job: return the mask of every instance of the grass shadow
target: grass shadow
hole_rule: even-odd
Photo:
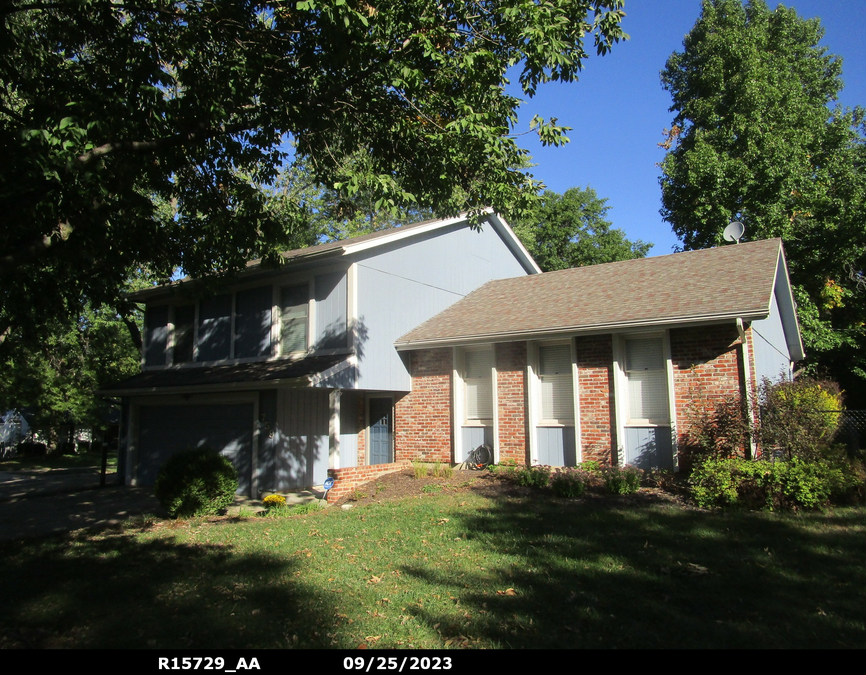
[[[866,572],[861,564],[866,554],[866,513],[862,509],[835,514],[779,515],[759,513],[712,513],[673,506],[606,500],[602,508],[591,500],[571,501],[538,497],[508,498],[489,502],[486,508],[451,512],[463,539],[484,551],[475,570],[461,574],[459,580],[436,568],[407,565],[403,572],[459,597],[463,612],[433,612],[421,607],[412,610],[427,625],[438,625],[443,638],[470,647],[476,642],[523,648],[602,647],[862,647],[866,641]]]

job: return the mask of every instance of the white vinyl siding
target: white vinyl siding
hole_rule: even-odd
[[[468,351],[465,355],[465,374],[464,378],[466,402],[466,421],[489,420],[493,419],[493,398],[492,383],[493,351]]]
[[[539,365],[538,374],[540,386],[541,410],[541,417],[543,421],[564,422],[574,423],[574,400],[571,350],[569,345],[553,345],[539,347]]]
[[[308,284],[301,284],[282,288],[281,293],[281,351],[283,355],[307,351],[307,339],[309,296]]]
[[[626,370],[628,397],[628,424],[647,422],[657,424],[667,424],[669,420],[669,405],[665,364],[662,338],[630,339],[626,341]]]

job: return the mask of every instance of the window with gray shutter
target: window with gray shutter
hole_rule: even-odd
[[[464,360],[465,372],[464,379],[466,395],[466,421],[483,420],[491,420],[493,415],[492,377],[493,359],[493,351],[469,351],[465,353]]]
[[[644,421],[661,424],[669,422],[669,408],[666,367],[663,351],[662,338],[643,338],[626,340],[626,362],[625,367],[628,384],[628,398],[629,412],[628,417],[630,421]]]
[[[281,351],[283,355],[307,351],[307,337],[309,292],[307,283],[281,288]]]
[[[554,345],[539,347],[539,365],[538,374],[540,382],[541,396],[541,415],[543,420],[569,422],[574,420],[574,400],[571,349],[569,345]]]

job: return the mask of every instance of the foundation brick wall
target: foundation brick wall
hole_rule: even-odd
[[[500,461],[513,460],[521,464],[529,463],[526,415],[527,403],[526,373],[527,361],[527,342],[514,342],[495,344],[495,359],[497,375],[497,401],[499,452]]]
[[[740,345],[741,341],[736,326],[728,325],[673,329],[670,333],[675,399],[677,434],[678,442],[684,445],[688,436],[689,420],[695,406],[712,406],[728,396],[742,395],[743,368]],[[746,331],[747,341],[751,341],[751,328]],[[750,347],[750,356],[754,353]]]
[[[608,465],[614,461],[616,454],[614,414],[615,407],[612,377],[613,359],[613,344],[611,335],[580,337],[576,339],[576,351],[579,385],[579,405],[582,451],[583,461],[594,460]]]
[[[399,462],[328,470],[328,476],[334,478],[335,482],[334,486],[327,494],[327,503],[332,503],[349,494],[362,485],[375,480],[383,475],[399,471],[410,466],[409,462]]]
[[[452,462],[451,380],[453,367],[452,349],[447,348],[413,351],[411,357],[412,391],[395,404],[395,452],[397,461],[419,460],[427,462]]]

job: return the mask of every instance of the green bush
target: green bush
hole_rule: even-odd
[[[641,483],[641,471],[631,466],[621,467],[614,466],[603,469],[602,473],[606,489],[609,493],[622,495],[633,494],[639,490]]]
[[[550,480],[551,471],[550,467],[544,466],[528,466],[517,470],[515,477],[516,481],[519,485],[531,487],[542,488],[548,487]]]
[[[825,460],[808,461],[795,457],[784,461],[755,461],[738,458],[722,459],[708,459],[696,467],[690,478],[690,488],[692,497],[697,504],[705,508],[732,506],[741,506],[747,508],[765,508],[775,510],[819,508],[829,502],[834,495],[842,496],[857,490],[860,482],[856,474],[852,475],[845,465]]]
[[[554,493],[558,497],[573,498],[581,496],[586,493],[588,476],[586,472],[579,469],[566,468],[552,474],[550,478],[550,485]]]
[[[772,452],[790,459],[796,457],[807,460],[827,457],[841,416],[840,412],[843,408],[840,390],[835,383],[825,381],[803,380],[773,384],[765,380],[761,387],[759,410],[760,423],[757,436],[765,452]]]
[[[210,449],[203,447],[176,453],[160,468],[155,487],[155,495],[172,518],[219,514],[232,504],[238,487],[238,478],[236,470],[229,459]]]
[[[597,473],[601,472],[602,468],[601,463],[595,460],[589,460],[579,463],[579,468],[586,472]]]

